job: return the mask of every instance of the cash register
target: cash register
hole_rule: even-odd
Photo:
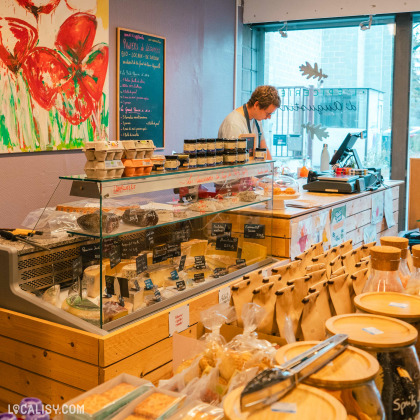
[[[341,193],[352,193],[370,190],[371,191],[376,189],[381,185],[382,181],[381,170],[374,168],[364,168],[356,150],[353,147],[358,138],[363,138],[364,132],[354,134],[348,133],[346,137],[331,159],[332,171],[322,172],[310,171],[307,180],[307,184],[303,185],[303,189],[312,192]]]

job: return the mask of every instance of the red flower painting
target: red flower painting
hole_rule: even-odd
[[[0,18],[0,58],[13,73],[17,73],[21,67],[28,54],[34,47],[38,39],[38,33],[36,29],[25,21],[15,18],[7,17],[5,18]]]
[[[57,7],[61,0],[16,0],[18,4],[27,9],[31,13],[38,19],[40,13],[46,14],[50,13]]]
[[[35,48],[28,56],[22,68],[25,74],[31,94],[36,101],[44,108],[49,110],[54,104],[61,114],[73,125],[77,125],[86,120],[92,113],[101,98],[107,72],[109,51],[106,44],[93,45],[96,33],[97,22],[94,15],[83,13],[78,13],[71,16],[63,23],[58,32],[55,44],[58,51],[47,48]]]

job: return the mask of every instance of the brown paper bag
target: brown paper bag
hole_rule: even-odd
[[[350,274],[350,276],[353,272],[357,271],[356,265],[359,261],[358,260],[358,254],[356,250],[353,250],[341,255],[342,263],[343,266],[346,267],[346,272]]]
[[[323,319],[319,311],[317,302],[320,294],[319,292],[316,292],[306,296],[303,300],[304,307],[302,312],[301,327],[303,335],[304,340],[307,341],[313,340],[322,341],[326,338],[325,323],[324,325]]]
[[[342,263],[341,256],[339,255],[337,255],[329,264],[327,268],[327,277],[330,278],[333,272],[337,271],[338,269],[342,267]]]
[[[305,277],[296,278],[287,282],[287,286],[294,286],[292,294],[293,304],[290,310],[290,316],[292,320],[293,326],[293,331],[296,337],[298,335],[299,325],[299,321],[301,317],[303,306],[302,299],[308,294],[309,286],[308,282],[310,278],[309,276],[303,276]]]
[[[343,275],[343,274],[347,274],[346,268],[343,266],[342,266],[333,272],[331,274],[330,278],[332,278]]]
[[[348,280],[349,276],[348,274],[343,274],[328,281],[328,288],[330,297],[336,314],[339,315],[353,313],[354,311],[354,307],[351,298],[351,291]]]
[[[259,286],[262,282],[263,277],[264,278],[262,269],[257,271],[255,271],[248,273],[249,274],[243,276],[243,280],[250,280],[252,285],[255,287]]]
[[[258,327],[257,331],[272,335],[276,330],[275,315],[276,295],[273,290],[274,284],[275,283],[271,282],[258,287],[259,288],[254,289],[253,294],[252,302],[264,308],[266,312],[266,314],[264,318]]]
[[[326,264],[322,263],[318,264],[315,264],[306,266],[306,273],[309,274],[315,271],[320,271],[318,270],[326,269]]]
[[[370,256],[366,257],[364,257],[360,262],[356,263],[355,268],[356,266],[356,271],[363,270],[361,269],[367,268],[368,270],[367,276],[368,275],[369,277],[370,273],[371,264],[370,261]]]
[[[311,286],[308,290],[309,294],[319,292],[319,295],[317,303],[319,313],[324,322],[324,323],[335,314],[334,308],[330,299],[328,288],[328,280],[323,280]]]
[[[295,341],[295,332],[297,329],[299,319],[294,319],[295,312],[293,310],[293,292],[295,286],[291,285],[276,291],[276,311],[275,309],[277,327],[280,333],[280,337],[285,338],[288,343]]]
[[[311,251],[313,250],[311,248],[300,254],[295,257],[295,261],[301,261],[304,267],[306,267],[311,261],[313,256]]]
[[[339,245],[339,253],[342,255],[352,250],[353,250],[352,241],[352,239],[351,239],[347,241],[346,241]]]
[[[365,268],[355,272],[351,275],[352,285],[354,292],[356,296],[362,293],[362,291],[368,278],[368,268]]]
[[[291,262],[284,266],[279,267],[272,269],[272,272],[276,275],[281,275],[284,282],[288,282],[287,281],[297,277],[301,277],[305,275],[306,274],[305,269],[303,265],[301,260],[298,260]],[[272,277],[271,275],[270,278]]]
[[[313,245],[312,245],[311,249],[312,253],[312,256],[315,257],[319,255],[324,253],[324,242],[322,241],[317,243]]]
[[[363,259],[362,258],[366,257],[370,255],[370,249],[371,247],[376,245],[376,241],[370,243],[362,245],[358,251],[359,256],[358,254],[359,261]]]
[[[241,315],[243,305],[252,302],[253,294],[253,290],[256,289],[252,285],[250,280],[243,280],[231,286],[231,298],[233,302],[233,306],[234,306],[237,318],[237,324],[239,327],[243,327],[243,323]]]
[[[321,281],[327,281],[328,279],[326,275],[326,269],[322,269],[311,273],[308,275],[310,278],[308,282],[308,288],[313,287],[311,286]]]

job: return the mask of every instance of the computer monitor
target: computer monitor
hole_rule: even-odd
[[[359,137],[363,138],[363,132],[354,134],[348,133],[346,137],[338,149],[333,156],[330,162],[330,165],[334,165],[337,163],[344,163],[350,155],[353,155],[356,161],[358,168],[362,168],[363,166],[357,153],[353,148],[354,145]]]

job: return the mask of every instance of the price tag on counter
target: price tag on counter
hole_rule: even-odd
[[[206,267],[206,263],[205,256],[195,256],[195,268],[198,269],[204,269]]]
[[[146,290],[150,290],[153,289],[154,285],[151,279],[150,278],[145,280],[144,279],[145,288]]]
[[[120,294],[122,297],[129,298],[129,293],[128,280],[127,278],[117,277],[120,289]]]
[[[169,312],[169,336],[172,336],[176,332],[181,332],[189,328],[190,315],[189,312],[189,305],[184,305]]]
[[[185,290],[186,286],[185,281],[183,280],[178,280],[180,281],[176,281],[176,287],[178,291],[182,291]]]
[[[187,256],[185,255],[183,255],[180,260],[179,266],[178,270],[179,272],[184,270],[185,263]]]
[[[181,244],[179,243],[175,243],[177,244],[167,244],[167,257],[169,258],[173,258],[181,256]]]
[[[158,288],[156,287],[154,291],[154,295],[157,301],[159,302],[163,299],[162,298],[161,294]]]
[[[226,286],[226,287],[219,289],[219,304],[228,303],[230,302],[231,294],[231,290],[229,286]]]
[[[97,243],[90,244],[88,245],[84,245],[80,247],[80,253],[84,261],[87,261],[96,259],[100,259],[100,246],[99,242]]]
[[[167,260],[168,258],[167,249],[168,251],[168,246],[169,245],[165,244],[153,248],[153,264],[159,263]]]
[[[107,276],[106,274],[105,278],[106,286],[106,294],[109,295],[115,295],[114,283],[115,277],[113,276]]]
[[[229,235],[229,237],[232,230],[232,223],[212,223],[211,234],[211,236],[225,235]]]
[[[172,280],[178,280],[179,278],[179,276],[177,270],[174,270],[170,273]]]
[[[231,251],[237,251],[238,245],[238,239],[237,237],[225,236],[218,236],[216,240],[216,250]]]
[[[118,265],[121,261],[121,255],[120,248],[119,246],[114,244],[115,245],[111,245],[108,252],[108,258],[110,258],[110,267],[113,268]]]
[[[195,283],[200,283],[205,281],[205,277],[204,273],[196,273],[198,274],[194,274],[194,279],[193,279]]]
[[[154,230],[148,230],[146,233],[146,245],[148,249],[149,249],[153,248],[155,243],[154,238],[155,238],[155,234]]]
[[[221,277],[228,274],[228,269],[226,268],[218,267],[214,269],[213,274],[214,277],[217,278]]]
[[[140,274],[146,270],[147,270],[147,254],[142,254],[136,258],[136,273],[139,274]]]
[[[244,259],[237,259],[236,261],[237,269],[239,269],[245,267],[246,267],[246,260]]]
[[[136,291],[140,291],[140,289],[141,289],[137,279],[135,279],[134,282],[135,289]]]
[[[265,239],[265,225],[257,224],[245,224],[244,227],[244,238],[263,239]]]

